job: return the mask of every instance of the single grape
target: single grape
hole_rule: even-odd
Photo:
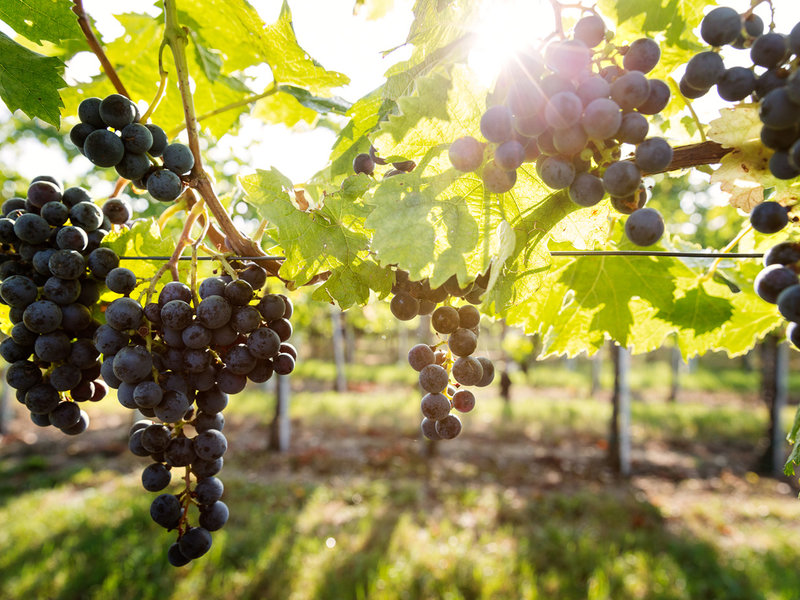
[[[554,130],[553,135],[553,142],[554,146],[559,153],[566,156],[578,155],[586,146],[589,140],[587,135],[580,123],[567,128]]]
[[[42,179],[32,182],[27,191],[27,199],[33,207],[40,208],[49,202],[60,202],[63,198],[61,188],[57,183]]]
[[[753,228],[760,233],[770,234],[778,232],[788,224],[788,213],[787,208],[776,202],[770,201],[765,201],[755,206],[751,212],[750,217],[750,221]]]
[[[420,385],[425,392],[436,393],[444,391],[447,387],[449,379],[449,375],[446,369],[439,365],[433,364],[429,364],[420,369],[419,381]]]
[[[436,431],[436,421],[432,419],[425,417],[421,423],[421,431],[424,437],[432,441],[437,441],[442,439],[440,435]]]
[[[152,144],[147,152],[152,156],[155,157],[161,156],[168,143],[167,137],[163,129],[153,124],[146,124],[145,126],[151,134],[152,138]]]
[[[657,242],[663,234],[665,228],[663,219],[657,210],[650,208],[643,208],[633,212],[626,221],[625,226],[625,233],[629,240],[635,244],[641,246],[649,246]]]
[[[79,123],[71,128],[69,135],[70,140],[77,148],[82,153],[84,153],[84,145],[87,137],[92,133],[97,130],[97,128],[87,123]]]
[[[549,67],[558,74],[564,77],[572,78],[577,76],[588,69],[591,57],[591,53],[587,45],[579,40],[566,40],[564,41],[556,41],[549,44],[545,50],[544,60]]]
[[[419,302],[417,299],[406,293],[399,293],[394,296],[390,303],[390,309],[393,315],[398,319],[402,321],[410,320],[417,316],[419,307]]]
[[[785,180],[793,179],[798,176],[800,176],[800,169],[796,168],[790,161],[789,153],[782,151],[777,151],[770,157],[769,164],[769,170],[774,177]]]
[[[790,265],[800,261],[800,244],[795,242],[787,241],[778,244],[769,249],[764,255],[763,262],[764,266],[769,266],[773,264],[785,265]],[[12,328],[12,338],[14,335],[14,331]]]
[[[462,425],[460,419],[454,415],[450,414],[435,423],[436,431],[442,439],[453,439],[459,435],[462,429]]]
[[[551,97],[545,109],[545,118],[548,124],[555,129],[561,129],[572,126],[580,121],[583,110],[583,104],[579,96],[571,91],[557,92]]]
[[[181,554],[188,559],[195,559],[205,554],[210,549],[212,542],[211,534],[205,529],[201,527],[193,527],[186,532],[178,541],[178,546]]]
[[[800,284],[796,284],[783,289],[777,297],[778,310],[785,319],[795,322],[800,322]]]
[[[91,202],[80,202],[70,207],[70,220],[72,224],[81,228],[88,233],[100,228],[103,223],[104,217],[101,208]]]
[[[614,137],[622,124],[623,114],[618,104],[612,100],[605,98],[598,98],[587,105],[581,120],[581,125],[588,136],[594,139],[601,140]]]
[[[468,329],[460,328],[450,334],[448,341],[448,346],[454,355],[463,357],[472,354],[477,347],[477,335]]]
[[[494,378],[495,370],[494,365],[491,360],[485,357],[477,357],[478,362],[482,365],[483,375],[480,382],[476,385],[479,387],[485,387],[491,384]]]
[[[733,9],[728,7],[717,7],[708,13],[702,20],[700,32],[702,37],[709,45],[717,47],[732,43],[740,33],[742,26],[741,16]]]
[[[574,38],[584,43],[587,47],[592,48],[596,46],[605,39],[606,28],[602,18],[597,15],[588,15],[578,20],[574,27],[573,34]]]
[[[469,412],[474,408],[476,400],[474,395],[470,390],[461,389],[454,394],[452,399],[454,408],[463,413]]]
[[[454,141],[450,146],[448,152],[449,159],[454,168],[463,172],[471,172],[477,170],[483,162],[483,144],[471,136],[464,136]]]
[[[112,291],[119,294],[128,295],[135,289],[137,281],[134,273],[129,269],[121,267],[115,267],[108,272],[105,279],[107,287]],[[108,264],[115,262],[108,256]],[[118,263],[118,257],[116,262]]]
[[[646,137],[649,130],[649,123],[645,117],[637,112],[630,112],[623,115],[619,128],[614,136],[621,143],[637,144],[642,142]]]
[[[115,169],[120,177],[133,181],[137,180],[146,175],[151,168],[152,164],[145,154],[135,153],[126,151],[120,161],[115,165]]]
[[[664,81],[657,79],[649,79],[649,94],[647,100],[637,108],[638,112],[647,115],[654,115],[663,111],[668,104],[671,96],[671,92],[669,87]]]
[[[511,112],[506,106],[500,105],[488,108],[483,114],[480,121],[480,129],[482,134],[488,141],[496,143],[501,143],[511,139],[513,131],[511,121]]]
[[[601,179],[589,173],[578,173],[569,187],[568,192],[570,199],[579,206],[586,207],[594,206],[601,201],[605,194],[605,189]]]
[[[78,107],[78,116],[81,122],[88,124],[96,128],[105,128],[106,126],[101,117],[99,112],[101,103],[101,99],[96,97],[91,97],[83,100]]]
[[[689,86],[696,89],[706,89],[711,87],[717,83],[725,71],[723,60],[718,53],[711,51],[706,51],[695,55],[691,58],[687,64],[684,78]]]
[[[133,102],[124,96],[117,94],[111,94],[102,100],[99,106],[99,115],[104,124],[117,130],[121,130],[127,125],[134,122],[137,117],[137,109]]]
[[[375,167],[375,162],[368,153],[361,153],[356,156],[353,161],[353,169],[356,174],[361,174],[372,175]]]
[[[142,485],[145,490],[153,492],[161,491],[167,487],[171,479],[171,472],[163,465],[159,463],[152,463],[143,470],[141,477]]]
[[[583,103],[585,107],[594,100],[601,98],[607,98],[610,94],[610,84],[604,79],[597,75],[593,75],[582,80],[578,86],[576,93]]]
[[[430,419],[437,421],[444,418],[450,413],[451,406],[449,399],[444,395],[440,393],[429,393],[422,398],[421,405],[421,411],[424,416]]]
[[[645,173],[657,173],[667,169],[672,160],[673,154],[673,149],[665,139],[660,137],[651,137],[636,146],[635,155],[635,165]]]
[[[626,111],[632,110],[643,104],[648,100],[650,89],[648,80],[640,71],[631,71],[617,78],[611,85],[611,98],[618,104],[620,108]]]
[[[200,515],[198,521],[199,525],[209,531],[216,531],[222,528],[228,520],[229,512],[227,505],[223,501],[218,501],[206,506],[200,506]]]
[[[124,145],[118,136],[114,133],[105,129],[98,129],[88,135],[85,140],[83,147],[83,151],[86,157],[95,165],[101,167],[112,167],[118,164],[122,160],[124,153]]]
[[[479,383],[483,375],[483,370],[481,365],[476,358],[469,356],[463,356],[456,359],[453,365],[452,371],[454,379],[460,384],[472,386]]]
[[[737,102],[743,100],[755,91],[756,83],[756,77],[752,70],[739,66],[735,66],[725,70],[719,78],[717,82],[717,91],[721,98],[730,102]]]
[[[711,88],[695,88],[688,84],[685,76],[680,79],[679,84],[679,90],[682,96],[688,99],[696,99],[701,97],[705,95]]]
[[[182,513],[182,508],[179,499],[175,496],[171,494],[161,494],[155,498],[151,504],[150,510],[151,518],[158,524],[165,528],[170,529],[177,527],[179,521]]]
[[[173,143],[166,146],[162,153],[163,166],[178,175],[182,175],[190,171],[194,165],[194,158],[189,147],[181,143]]]
[[[426,366],[434,364],[434,353],[430,346],[426,344],[417,344],[410,349],[408,353],[408,361],[412,368],[417,371],[421,371]]]
[[[645,74],[649,72],[658,64],[661,54],[660,48],[656,42],[647,38],[640,38],[631,43],[623,58],[623,67],[629,71],[637,71]]]
[[[436,309],[433,313],[431,319],[432,326],[436,332],[444,334],[449,334],[454,332],[459,326],[460,321],[457,309],[449,306],[443,306]]]
[[[799,283],[798,276],[795,271],[780,264],[772,264],[761,270],[754,280],[754,289],[757,295],[765,301],[773,304],[777,303],[778,297],[783,290]]]
[[[227,450],[227,441],[224,434],[216,430],[209,430],[198,434],[194,439],[193,443],[196,454],[201,459],[210,461],[222,457]]]
[[[569,187],[574,180],[576,171],[572,162],[562,158],[553,156],[548,156],[537,162],[537,171],[543,183],[552,189],[558,190]]]
[[[150,174],[147,179],[147,190],[154,199],[167,202],[172,201],[178,198],[183,190],[183,185],[178,175],[167,169],[159,169]]]
[[[773,68],[782,64],[790,55],[788,40],[787,36],[776,32],[770,32],[756,38],[750,49],[750,57],[754,64],[762,67]]]
[[[641,173],[634,163],[626,161],[618,161],[610,165],[606,170],[603,176],[603,183],[606,190],[611,196],[623,197],[635,192],[641,181]]]

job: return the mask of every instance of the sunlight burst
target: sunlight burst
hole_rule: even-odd
[[[548,0],[492,0],[484,3],[481,9],[480,22],[476,31],[478,39],[468,57],[468,63],[482,85],[489,86],[495,80],[502,66],[508,62],[515,54],[532,45],[536,45],[553,32],[554,23],[552,10]]]

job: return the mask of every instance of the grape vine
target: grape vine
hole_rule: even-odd
[[[58,126],[62,113],[69,122],[68,140],[93,166],[117,171],[114,192],[101,205],[85,191],[43,175],[31,181],[24,198],[5,199],[0,220],[0,299],[6,338],[0,344],[7,380],[36,423],[76,435],[90,425],[82,401],[100,401],[110,386],[123,406],[145,416],[130,429],[129,450],[151,461],[141,474],[144,490],[159,494],[151,503],[152,520],[178,535],[166,553],[176,567],[204,555],[229,516],[219,475],[228,443],[223,428],[228,396],[293,370],[298,353],[290,342],[293,305],[281,290],[315,285],[314,298],[345,308],[388,297],[392,314],[402,322],[429,315],[437,341],[413,345],[407,362],[419,375],[423,438],[452,440],[462,432],[460,417],[478,404],[471,387],[486,387],[494,381],[494,363],[477,353],[481,318],[499,318],[541,335],[545,354],[592,353],[611,338],[638,351],[651,350],[673,335],[685,356],[716,349],[742,354],[787,318],[786,337],[800,349],[800,251],[792,236],[775,244],[761,236],[793,231],[800,173],[800,23],[785,34],[776,32],[772,2],[758,2],[742,14],[725,5],[701,13],[711,0],[654,13],[601,0],[596,7],[551,2],[556,26],[547,38],[514,50],[487,86],[471,72],[469,53],[481,31],[481,3],[418,2],[409,41],[410,59],[391,68],[383,85],[352,104],[336,96],[347,77],[322,66],[297,43],[288,5],[269,27],[249,4],[165,1],[159,18],[120,17],[131,39],[100,43],[80,0],[70,6],[79,25],[57,36],[16,0],[7,14],[32,21],[47,42],[63,48],[67,59],[88,46],[104,70],[89,82],[64,89],[59,60],[38,62],[23,45],[0,59],[30,74],[43,91],[35,98],[0,79],[0,96],[8,106]],[[300,185],[273,168],[242,177],[238,188],[203,154],[226,133],[238,133],[243,115],[291,125],[323,119],[337,134],[327,167]],[[681,259],[680,252],[697,250],[663,219],[676,209],[652,191],[661,174],[718,164],[711,177],[750,218],[710,267]],[[691,102],[714,88],[726,105],[707,129]],[[763,250],[771,244],[757,277],[747,265],[721,260],[727,252]],[[726,66],[723,52],[748,52],[753,66]],[[622,256],[633,245],[680,255]],[[268,65],[274,79],[265,87],[248,73]],[[199,254],[215,260],[215,274],[200,274]],[[609,251],[609,255],[564,257],[569,250]],[[146,266],[122,266],[121,257],[146,259]],[[132,208],[143,203],[154,218],[145,218]],[[768,7],[769,24],[757,13]]]

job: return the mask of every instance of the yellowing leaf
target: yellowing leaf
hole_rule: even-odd
[[[728,148],[737,148],[759,139],[762,126],[758,113],[757,105],[739,105],[734,108],[724,108],[720,110],[720,117],[711,121],[707,133],[708,138],[718,142]]]

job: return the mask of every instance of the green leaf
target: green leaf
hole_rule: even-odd
[[[76,15],[71,10],[72,2],[68,0],[4,0],[0,5],[0,19],[22,36],[38,44],[44,41],[57,43],[63,40],[82,38],[82,33],[78,25]]]
[[[30,118],[39,118],[48,123],[58,127],[60,123],[60,113],[59,108],[63,106],[58,90],[66,85],[61,76],[64,64],[57,58],[44,56],[29,50],[0,33],[0,97],[10,111],[21,110]]]
[[[266,62],[272,70],[275,81],[282,84],[292,84],[306,88],[315,93],[323,93],[334,87],[345,85],[350,81],[345,75],[324,69],[299,45],[294,32],[291,13],[287,3],[283,4],[279,17],[275,23],[266,25],[252,6],[244,0],[200,0],[193,3],[191,13],[181,11],[180,16],[181,22],[192,23],[198,44],[208,49],[213,49],[224,57],[224,72],[230,74]]]
[[[106,53],[125,84],[133,100],[151,101],[160,80],[158,68],[158,49],[162,40],[164,27],[160,19],[138,14],[126,14],[117,17],[127,34],[106,45]],[[197,62],[198,52],[187,52],[187,59],[190,73],[196,84],[193,90],[193,102],[198,116],[203,116],[224,106],[239,102],[253,93],[237,79],[221,73],[213,82],[206,78],[204,69]],[[153,117],[154,121],[167,131],[182,127],[184,123],[183,107],[177,86],[172,78],[165,95]],[[89,84],[79,84],[65,90],[63,97],[66,105],[65,114],[76,115],[79,102],[87,96],[103,97],[115,91],[105,76],[99,75]],[[202,119],[201,126],[217,138],[234,130],[240,115],[249,109],[245,105]]]
[[[170,256],[174,250],[174,239],[162,239],[161,233],[155,218],[136,221],[130,228],[110,232],[104,239],[102,245],[110,248],[120,256]],[[135,260],[130,267],[136,274],[138,278],[146,278],[153,277],[165,261],[153,260]]]
[[[286,190],[291,188],[291,182],[275,169],[268,171],[260,170],[254,175],[241,179],[247,200],[257,211],[260,216],[267,219],[274,227],[272,236],[283,249],[286,258],[280,270],[280,275],[298,285],[306,284],[314,275],[324,271],[332,271],[338,267],[352,265],[366,259],[369,237],[363,226],[363,220],[367,210],[357,197],[357,188],[353,187],[325,195],[319,207],[304,211],[297,208],[292,202]],[[356,296],[363,297],[358,291]]]

